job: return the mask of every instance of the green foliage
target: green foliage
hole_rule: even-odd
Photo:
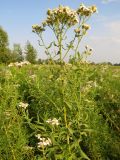
[[[4,31],[2,27],[0,27],[0,63],[5,63],[9,62],[11,58],[10,51],[8,48],[8,36],[6,32]]]
[[[8,63],[13,62],[19,62],[23,60],[24,59],[22,54],[22,50],[20,46],[20,44],[14,44],[14,49],[11,51],[8,47],[8,36],[6,32],[1,28],[3,27],[0,27],[0,63],[10,64]]]
[[[28,41],[25,48],[25,53],[26,55],[25,59],[31,63],[33,63],[33,65],[36,61],[37,51],[36,50],[29,41]]]
[[[24,60],[22,48],[21,48],[20,44],[15,44],[13,45],[12,56],[12,60],[10,61],[15,62],[19,62]]]
[[[6,32],[4,31],[2,27],[0,27],[0,51],[3,47],[4,48],[8,47],[8,36]]]
[[[63,65],[55,64],[34,65],[24,66],[22,68],[12,67],[11,68],[5,67],[1,67],[1,73],[0,80],[1,84],[0,91],[2,93],[0,99],[0,123],[1,127],[0,132],[0,152],[2,159],[17,159],[15,160],[24,159],[46,159],[50,160],[87,159],[95,160],[100,159],[104,160],[108,159],[113,160],[118,160],[120,155],[119,152],[120,148],[119,137],[119,102],[119,82],[116,77],[119,79],[119,69],[112,68],[105,65],[97,65],[83,64],[76,62],[78,63],[72,65],[68,63]],[[20,107],[20,102],[23,102],[23,108]],[[48,138],[50,139],[49,143],[45,142]],[[49,144],[45,145],[40,145],[44,142]],[[27,102],[28,104],[27,108],[24,108]],[[40,134],[39,138],[35,137]]]

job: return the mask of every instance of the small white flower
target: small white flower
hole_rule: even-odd
[[[53,121],[50,119],[49,119],[45,122],[50,123]]]
[[[29,104],[27,103],[20,102],[19,105],[19,107],[26,109],[27,108]]]
[[[23,61],[22,63],[23,65],[27,65],[32,64],[28,61]]]
[[[43,136],[43,139],[39,133],[38,135],[35,136],[40,140],[38,143],[38,148],[40,148],[48,146],[52,144],[51,139],[49,138],[44,138]]]
[[[22,61],[24,62],[19,62],[11,63],[7,66],[9,67],[13,67],[14,66],[19,67],[23,67],[21,66],[32,64],[28,61]]]
[[[41,139],[41,135],[39,134],[38,134],[35,136],[39,139]]]
[[[59,125],[59,122],[55,117],[52,121],[52,125]]]
[[[9,67],[13,67],[14,65],[14,63],[11,63],[7,66]]]
[[[46,122],[52,125],[59,125],[59,121],[55,118],[51,119],[48,119]]]

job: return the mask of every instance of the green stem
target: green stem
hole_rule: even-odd
[[[76,57],[78,48],[81,41],[82,37],[78,39],[78,41],[75,51],[75,59]]]
[[[49,52],[48,48],[47,48],[45,43],[42,37],[42,34],[39,35],[39,36],[41,40],[43,45],[45,48],[47,52],[48,54]],[[51,59],[51,55],[49,53],[49,55]]]
[[[12,153],[13,160],[17,160],[16,159],[13,148],[12,147],[10,143],[11,142],[8,142],[11,149],[11,153]],[[7,130],[4,126],[5,133],[8,140],[8,135],[7,137],[8,133],[7,135]]]
[[[64,56],[62,60],[64,60],[64,59],[67,55],[69,52],[71,48],[72,47],[69,47]],[[72,44],[73,45],[75,41],[76,37],[74,37]]]
[[[59,50],[60,58],[60,62],[62,62],[62,33],[60,34],[59,45]]]
[[[67,117],[66,112],[66,108],[64,106],[64,117],[65,125],[68,132],[68,130]],[[67,141],[68,147],[70,142],[69,139],[69,133],[67,133]],[[70,152],[70,148],[69,146],[69,150]]]

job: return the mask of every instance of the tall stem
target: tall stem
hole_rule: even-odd
[[[62,35],[60,33],[60,41],[59,46],[60,58],[60,62],[62,62]]]

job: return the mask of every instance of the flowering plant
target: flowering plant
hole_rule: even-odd
[[[49,49],[53,46],[56,48],[57,48],[57,52],[54,53],[54,57],[59,56],[59,59],[61,63],[68,54],[71,49],[74,51],[75,57],[77,54],[78,50],[81,40],[86,33],[90,28],[91,27],[87,24],[86,23],[93,13],[97,12],[97,10],[96,6],[92,5],[94,6],[87,7],[83,4],[81,4],[79,8],[76,10],[71,9],[71,8],[60,5],[59,7],[51,10],[52,9],[48,9],[47,13],[47,17],[45,21],[41,23],[43,24],[41,25],[34,25],[32,26],[33,32],[37,34],[39,37],[40,38],[39,43],[40,46],[44,46],[45,48],[45,53],[50,57],[48,58],[52,58],[52,56]],[[43,33],[46,29],[46,27],[49,27],[53,32],[56,38],[56,41],[51,42],[48,46],[45,43],[43,37]],[[67,38],[67,31],[73,27],[75,26],[74,32],[74,36],[72,40],[65,46],[64,45]],[[63,50],[65,51],[63,54]],[[75,45],[76,43],[76,47]]]

